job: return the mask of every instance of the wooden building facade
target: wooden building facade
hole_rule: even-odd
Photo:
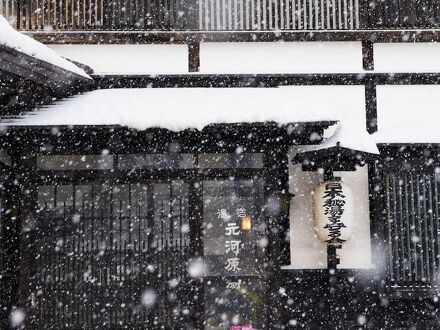
[[[130,128],[118,123],[79,125],[66,119],[65,124],[29,125],[22,122],[23,115],[69,97],[90,91],[124,89],[278,88],[291,86],[358,86],[364,94],[365,130],[374,134],[378,127],[378,88],[385,86],[438,86],[440,74],[419,72],[374,73],[374,43],[411,42],[434,42],[439,40],[439,5],[434,1],[367,1],[359,0],[267,1],[261,0],[239,1],[26,1],[0,0],[0,12],[19,30],[47,44],[187,44],[188,73],[200,70],[200,44],[206,42],[316,41],[320,42],[361,41],[363,71],[350,73],[276,74],[183,74],[158,75],[136,74],[113,75],[95,74],[86,66],[82,66],[94,79],[88,80],[0,44],[0,178],[0,328],[53,329],[242,329],[415,328],[437,329],[439,325],[440,242],[438,237],[440,213],[439,152],[438,143],[378,143],[380,155],[362,167],[368,172],[366,183],[367,199],[357,210],[368,213],[368,257],[371,266],[329,268],[329,264],[292,267],[295,252],[302,250],[295,241],[293,209],[304,207],[292,193],[291,152],[318,146],[335,121],[318,121],[213,123],[201,129]],[[15,312],[24,313],[21,322],[12,323]],[[312,164],[320,181],[320,165]]]

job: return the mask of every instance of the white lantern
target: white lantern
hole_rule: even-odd
[[[341,245],[350,239],[352,234],[352,222],[354,217],[353,196],[351,189],[348,185],[335,178],[335,179],[321,183],[315,189],[313,197],[313,211],[315,231],[319,240],[331,245]]]

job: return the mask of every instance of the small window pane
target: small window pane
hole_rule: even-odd
[[[209,154],[200,154],[198,160],[198,164],[200,168],[259,168],[263,167],[263,153],[251,153],[243,154],[227,153],[223,153],[217,154],[211,153]]]
[[[188,184],[181,181],[173,181],[166,184],[154,184],[154,194],[153,198],[154,202],[154,240],[152,246],[156,248],[163,249],[171,246],[181,248],[189,245],[189,222],[188,201],[189,189]]]
[[[53,185],[50,185],[46,186],[39,186],[38,189],[38,203],[39,209],[40,211],[45,210],[45,211],[50,210],[54,208],[54,187]]]
[[[149,154],[145,155],[122,155],[118,156],[118,167],[121,169],[182,169],[193,168],[195,162],[194,155],[190,154]]]
[[[10,156],[9,155],[6,150],[2,149],[0,149],[0,162],[5,164],[9,166],[13,165],[12,164],[12,161]]]
[[[37,156],[37,168],[44,170],[104,170],[113,168],[113,155],[51,155],[49,156]]]

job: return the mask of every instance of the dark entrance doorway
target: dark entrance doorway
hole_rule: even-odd
[[[263,329],[265,322],[264,311],[265,289],[264,274],[265,250],[267,245],[266,226],[263,216],[264,212],[264,181],[260,178],[247,179],[209,180],[203,181],[203,225],[204,233],[203,246],[204,258],[207,265],[205,281],[205,306],[204,311],[205,329]]]

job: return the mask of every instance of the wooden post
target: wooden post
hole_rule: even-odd
[[[198,42],[190,42],[188,45],[188,68],[189,72],[198,72],[200,68],[200,43]]]
[[[374,12],[372,8],[370,8],[370,0],[360,0],[359,3],[359,28],[362,30],[366,30],[371,29],[372,25],[372,17],[374,16]]]
[[[363,69],[366,70],[374,70],[374,46],[373,42],[369,41],[362,41],[362,55]]]
[[[21,205],[19,207],[18,218],[20,222],[20,228],[19,235],[20,239],[19,264],[18,297],[19,307],[24,310],[26,317],[24,324],[26,328],[30,328],[32,320],[31,306],[30,301],[32,284],[31,274],[32,260],[33,256],[31,252],[32,250],[32,229],[34,225],[34,217],[36,197],[36,190],[34,189],[35,157],[31,148],[26,148],[20,151],[14,161],[15,166],[17,166],[16,179],[18,183],[20,191],[20,201]]]
[[[294,195],[289,192],[289,163],[287,142],[284,140],[284,147],[280,144],[277,156],[278,175],[279,184],[278,189],[280,196],[281,209],[280,211],[279,222],[280,233],[279,237],[280,243],[280,248],[279,263],[282,265],[291,265],[290,242],[290,208],[291,200]]]
[[[273,208],[273,212],[270,211],[266,213],[267,228],[269,241],[267,253],[267,277],[266,281],[270,284],[266,290],[267,294],[265,311],[267,316],[267,322],[268,328],[274,328],[279,319],[278,300],[279,294],[281,270],[279,265],[287,262],[286,257],[289,259],[288,262],[290,264],[290,242],[285,242],[285,233],[280,233],[280,229],[286,230],[288,218],[288,214],[283,209],[283,200],[288,190],[288,151],[286,139],[282,139],[276,144],[267,144],[267,149],[264,156],[266,172],[265,177],[265,196],[267,205],[271,205],[269,209]],[[284,259],[282,256],[282,250],[283,246],[289,250],[283,251]]]
[[[334,275],[337,269],[337,265],[338,265],[340,261],[338,257],[337,256],[337,249],[339,249],[342,247],[339,245],[328,245],[327,248],[327,258],[329,274],[332,275]]]
[[[328,322],[330,323],[327,325],[331,328],[333,327],[344,319],[344,317],[338,305],[338,298],[342,294],[338,290],[338,283],[339,281],[337,273],[337,267],[340,261],[337,255],[337,250],[341,248],[341,245],[327,245],[327,252],[328,286]]]
[[[387,260],[390,253],[390,247],[388,243],[388,228],[386,188],[383,167],[382,161],[381,161],[375,165],[368,165],[368,172],[369,208],[370,227],[371,249],[371,256],[373,263],[379,262],[382,260]],[[385,283],[389,269],[385,272],[381,272],[379,266],[373,273],[375,277],[372,287],[377,291],[379,295],[383,294],[387,287],[380,282]]]
[[[191,257],[197,258],[199,257],[203,257],[204,253],[203,214],[203,180],[199,179],[196,174],[190,178],[188,182],[189,188],[189,228]],[[191,317],[192,323],[196,329],[200,329],[204,327],[205,299],[205,287],[204,278],[203,276],[199,278],[193,278],[190,280],[192,289],[197,295],[196,304],[193,309]]]
[[[365,85],[365,90],[366,112],[366,126],[367,132],[371,134],[377,131],[377,102],[376,85],[373,81],[368,79]]]
[[[12,308],[18,304],[18,299],[17,295],[18,289],[19,253],[19,227],[17,213],[17,205],[19,205],[17,198],[18,189],[14,183],[14,169],[12,166],[9,168],[2,168],[2,171],[8,171],[9,173],[3,176],[6,180],[2,182],[4,186],[1,197],[2,201],[2,206],[0,223],[1,239],[0,250],[2,263],[0,265],[0,299],[2,307],[0,310],[0,329],[8,329],[10,325],[9,318]]]
[[[15,6],[16,4],[16,15],[15,19],[16,19],[15,25],[16,23],[16,28],[19,32],[22,28],[22,23],[21,6],[21,1],[16,1]]]

